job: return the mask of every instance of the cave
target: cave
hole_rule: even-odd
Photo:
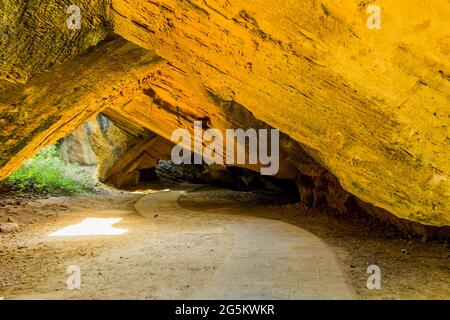
[[[0,189],[0,265],[5,272],[0,277],[0,298],[35,299],[286,299],[409,299],[450,298],[450,276],[448,246],[450,235],[450,126],[449,3],[443,0],[385,3],[316,1],[279,3],[273,0],[231,1],[153,1],[119,0],[85,1],[75,5],[66,0],[51,1],[5,0],[0,6]],[[87,283],[67,282],[68,289],[57,285],[56,278],[43,270],[57,270],[55,260],[68,261],[76,261],[68,273],[87,275]],[[372,286],[359,280],[378,268],[388,273],[384,293],[377,282]],[[27,265],[25,256],[42,248],[43,255],[33,255],[29,274],[19,274],[17,262]],[[395,276],[393,269],[412,270],[415,285]],[[136,290],[124,289],[148,276],[156,285],[136,284]],[[126,275],[117,289],[109,272]],[[106,259],[104,245],[113,251],[113,263]],[[122,297],[107,292],[110,288],[127,291]],[[60,172],[44,181],[44,171]],[[37,244],[30,239],[33,232],[43,239]],[[135,273],[127,274],[127,266],[135,265]],[[39,278],[46,279],[41,287],[36,285]],[[35,174],[42,180],[27,181]],[[67,238],[62,254],[57,252]],[[429,269],[429,277],[418,280]],[[148,275],[149,266],[157,270]]]

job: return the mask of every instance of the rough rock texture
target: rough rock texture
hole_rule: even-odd
[[[270,128],[269,126],[258,120],[242,106],[232,101],[223,101],[206,90],[180,70],[169,64],[161,64],[156,75],[149,80],[149,87],[141,93],[135,95],[132,101],[123,106],[117,106],[106,108],[103,112],[122,128],[136,135],[134,127],[145,128],[170,141],[172,132],[179,128],[187,129],[193,136],[193,121],[204,121],[204,128],[214,128],[220,130],[224,136],[227,128],[259,129]],[[294,141],[287,136],[282,134],[280,138],[280,170],[277,176],[285,178],[295,178],[299,171],[312,176],[321,175],[325,170],[318,164]],[[245,167],[256,171],[260,171],[260,164],[252,165],[247,163]],[[224,159],[227,154],[223,154]]]
[[[0,224],[0,233],[8,233],[16,231],[19,229],[19,225],[16,223],[4,223]]]
[[[72,133],[68,136],[62,139],[61,144],[61,155],[64,160],[71,163],[77,163],[81,165],[88,166],[97,165],[96,155],[92,147],[90,139],[91,129],[89,123],[85,123],[82,127]]]
[[[380,30],[369,30],[366,26],[368,1],[296,1],[254,0],[248,1],[212,0],[168,1],[110,0],[110,6],[94,6],[88,1],[83,2],[84,20],[93,25],[98,22],[130,41],[141,47],[154,51],[159,56],[119,39],[101,43],[96,49],[72,58],[103,37],[92,28],[81,29],[72,40],[56,32],[54,27],[65,23],[56,18],[39,21],[45,28],[38,32],[26,27],[26,16],[38,17],[42,6],[30,7],[14,19],[20,37],[11,42],[3,42],[1,76],[7,80],[29,81],[25,84],[0,83],[1,139],[0,177],[4,177],[40,148],[80,126],[83,121],[106,108],[104,113],[139,136],[144,127],[167,140],[167,131],[206,115],[214,126],[222,128],[241,124],[242,109],[251,115],[252,121],[242,123],[249,126],[263,125],[280,129],[286,139],[282,143],[285,175],[300,174],[297,180],[315,190],[312,199],[313,203],[324,197],[341,212],[348,196],[340,186],[366,203],[385,209],[399,217],[429,225],[450,225],[450,70],[449,2],[444,0],[396,2],[384,0],[376,1],[382,9],[382,26]],[[23,45],[25,39],[36,39],[38,63],[21,58],[21,51],[10,49],[14,43]],[[8,14],[18,13],[17,1],[6,1],[2,8]],[[64,8],[66,1],[58,0],[50,8]],[[44,73],[38,73],[57,62],[63,62]],[[304,174],[317,168],[320,174]],[[92,64],[80,66],[87,58]],[[26,49],[23,54],[28,57],[32,51]],[[62,50],[61,56],[53,53]]]
[[[98,180],[119,187],[135,185],[139,182],[140,174],[140,170],[144,169],[155,168],[160,159],[169,159],[172,144],[148,131],[144,137],[132,134],[130,130],[127,132],[120,128],[106,116],[100,113],[95,119],[84,123],[82,127],[73,132],[62,140],[61,147],[62,155],[66,160],[77,163],[81,165],[97,165]]]
[[[54,64],[81,53],[90,47],[95,45],[106,37],[112,27],[105,13],[108,6],[108,1],[102,0],[90,0],[76,1],[83,15],[81,29],[77,30],[69,29],[67,23],[73,13],[67,14],[68,6],[73,5],[74,1],[70,0],[52,1],[26,0],[2,0],[0,7],[0,79],[4,79],[25,82],[32,76],[46,70]]]
[[[144,169],[155,168],[159,159],[166,159],[170,157],[171,143],[157,136],[153,136],[147,140],[137,140],[126,152],[106,173],[103,180],[119,187],[123,187],[129,185],[135,185],[138,183],[140,176],[140,170]]]
[[[368,1],[277,1],[273,0],[233,1],[186,1],[144,2],[136,0],[112,0],[115,32],[142,46],[153,49],[159,55],[200,78],[204,86],[225,100],[238,102],[260,119],[277,128],[305,146],[306,150],[337,176],[345,189],[366,201],[386,209],[399,216],[427,224],[450,225],[450,141],[449,24],[450,6],[445,0],[399,2],[379,1],[383,14],[382,30],[369,30],[366,26]]]
[[[106,181],[108,172],[112,166],[126,154],[128,149],[134,144],[137,143],[135,137],[131,136],[116,126],[106,117],[102,114],[99,114],[96,119],[88,122],[87,124],[89,128],[89,142],[96,157],[98,177],[100,181]]]
[[[102,43],[93,50],[87,53],[55,66],[50,71],[38,74],[25,84],[11,83],[0,79],[0,180],[19,167],[43,147],[56,141],[78,128],[85,121],[93,117],[107,106],[122,105],[131,99],[136,92],[141,91],[146,79],[155,69],[160,58],[147,51],[121,39],[112,39]]]

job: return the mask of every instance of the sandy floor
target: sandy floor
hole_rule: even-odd
[[[235,238],[229,228],[212,223],[207,218],[184,223],[175,222],[162,215],[155,214],[152,218],[138,215],[134,209],[134,202],[143,197],[144,193],[116,192],[111,191],[85,197],[64,197],[25,201],[20,206],[13,203],[0,207],[1,219],[11,218],[21,223],[20,232],[0,234],[0,295],[7,299],[33,298],[92,299],[169,299],[198,297],[199,289],[209,287],[235,245]],[[383,230],[378,230],[363,223],[335,218],[325,212],[285,206],[251,203],[259,198],[253,194],[205,189],[184,195],[178,202],[183,208],[209,214],[223,214],[281,220],[299,226],[321,238],[335,255],[346,284],[359,299],[422,299],[427,298],[450,299],[450,249],[441,243],[423,243],[419,241],[392,238]],[[51,233],[79,223],[87,218],[106,218],[121,219],[111,227],[126,230],[124,234],[57,237],[49,237]],[[366,288],[367,267],[374,264],[379,265],[382,273],[382,290],[370,290]],[[68,291],[66,282],[69,276],[66,268],[71,265],[77,265],[81,271],[81,289]]]
[[[235,192],[209,190],[205,188],[202,192],[192,193],[183,197],[180,202],[183,207],[204,212],[220,212],[224,207],[238,215],[249,215],[284,221],[300,227],[318,236],[330,246],[337,256],[348,284],[354,289],[357,299],[450,299],[450,249],[447,243],[430,242],[424,243],[419,240],[403,239],[399,238],[386,227],[371,225],[364,221],[355,220],[350,218],[336,217],[324,209],[308,209],[291,205],[277,206],[253,205],[249,203],[242,205],[242,197],[248,198]],[[371,265],[378,265],[381,270],[381,290],[367,290],[367,268]]]

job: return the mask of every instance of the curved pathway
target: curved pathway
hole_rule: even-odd
[[[170,190],[153,193],[143,197],[135,205],[136,209],[141,215],[152,218],[156,215],[164,219],[182,219],[188,223],[199,223],[203,224],[207,221],[210,228],[224,227],[231,233],[234,241],[224,261],[204,288],[200,289],[194,298],[203,299],[349,299],[353,298],[353,292],[346,284],[333,252],[321,239],[303,229],[284,222],[256,217],[236,215],[224,208],[221,214],[211,214],[192,211],[181,207],[178,202],[180,196],[199,187],[188,185],[182,185],[176,190]]]

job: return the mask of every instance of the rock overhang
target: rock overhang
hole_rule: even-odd
[[[413,5],[381,3],[385,19],[380,30],[368,30],[365,24],[365,4],[356,2],[336,3],[324,0],[323,4],[267,1],[230,2],[226,1],[167,1],[163,4],[129,0],[115,0],[94,6],[82,7],[89,29],[79,32],[77,39],[92,39],[78,42],[69,37],[52,37],[52,32],[46,33],[19,29],[24,23],[18,14],[14,16],[17,35],[12,39],[25,48],[27,36],[41,40],[34,63],[20,58],[20,52],[13,52],[7,41],[1,72],[2,76],[29,84],[45,70],[56,70],[52,65],[75,59],[113,31],[142,48],[150,49],[165,60],[164,69],[134,80],[152,82],[153,90],[159,89],[159,99],[166,102],[163,107],[184,108],[185,114],[195,119],[196,113],[204,115],[208,105],[236,104],[247,110],[259,121],[278,129],[288,137],[286,145],[297,144],[302,151],[286,149],[289,158],[295,163],[299,153],[304,153],[315,162],[335,175],[344,189],[366,202],[385,209],[401,218],[437,226],[450,225],[450,96],[448,53],[448,2],[437,0],[424,4],[416,0]],[[23,131],[23,135],[16,134],[16,141],[9,150],[3,149],[2,154],[10,163],[30,156],[39,148],[58,137],[48,135],[48,128],[58,122],[62,132],[68,133],[87,119],[108,106],[101,101],[91,100],[91,112],[78,119],[51,111],[44,117],[17,120],[18,112],[35,108],[32,98],[36,91],[55,90],[45,85],[35,86],[16,99],[29,103],[22,108],[2,90],[2,138],[10,130]],[[8,13],[24,12],[23,17],[38,17],[40,12],[65,11],[68,1],[55,1],[48,10],[35,6],[24,7],[7,0],[2,8]],[[139,104],[146,100],[144,86],[135,86],[138,90],[127,96],[136,110],[147,110]],[[167,138],[166,128],[153,122],[149,127]],[[169,113],[160,115],[170,127],[178,123]],[[120,78],[126,70],[110,68],[116,72],[119,86],[123,82]],[[219,120],[227,117],[212,115],[224,127],[234,122]],[[169,92],[177,87],[178,92],[190,92],[199,98]],[[59,21],[49,19],[46,23],[54,30]],[[216,98],[216,103],[204,97],[205,91]],[[64,48],[64,55],[46,54]],[[32,130],[27,121],[42,124]],[[3,163],[2,173],[12,172]],[[142,123],[142,116],[135,117],[136,123]],[[39,141],[27,138],[31,132]],[[85,77],[93,75],[86,68]],[[93,36],[92,30],[103,30]],[[116,114],[122,103],[116,103]]]

